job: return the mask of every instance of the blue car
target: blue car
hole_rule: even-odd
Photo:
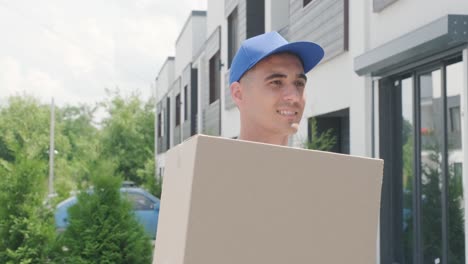
[[[125,187],[120,188],[121,193],[128,199],[132,206],[135,215],[138,222],[143,226],[146,233],[153,241],[156,236],[160,204],[160,200],[151,194],[140,188],[132,187]],[[56,229],[60,232],[64,231],[68,225],[68,209],[77,202],[77,196],[73,196],[58,204],[54,214]]]

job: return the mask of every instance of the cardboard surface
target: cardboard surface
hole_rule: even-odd
[[[167,154],[160,213],[153,263],[162,264],[235,264],[334,263],[350,263],[363,264],[376,262],[376,253],[378,222],[383,166],[382,160],[357,157],[213,137],[197,135],[170,150]]]

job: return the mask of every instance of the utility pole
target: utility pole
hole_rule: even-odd
[[[55,122],[55,111],[54,98],[52,98],[51,105],[50,129],[50,138],[49,159],[49,186],[48,184],[49,190],[49,198],[55,196],[54,187],[53,188],[54,174],[54,160],[55,148],[54,144]]]

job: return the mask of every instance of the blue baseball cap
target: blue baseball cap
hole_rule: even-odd
[[[283,52],[289,52],[295,54],[301,59],[305,74],[313,68],[320,62],[324,55],[323,49],[318,45],[312,42],[305,42],[303,41],[290,43],[286,40],[278,33],[276,31],[272,31],[248,39],[244,41],[233,59],[230,70],[229,84],[240,80],[245,73],[257,64],[261,60],[270,55]]]

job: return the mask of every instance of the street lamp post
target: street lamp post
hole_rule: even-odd
[[[48,184],[49,192],[49,198],[55,196],[54,187],[53,188],[54,174],[54,162],[55,148],[54,144],[55,124],[55,111],[54,98],[52,98],[51,105],[51,110],[50,131],[50,138],[49,159],[49,180]]]

